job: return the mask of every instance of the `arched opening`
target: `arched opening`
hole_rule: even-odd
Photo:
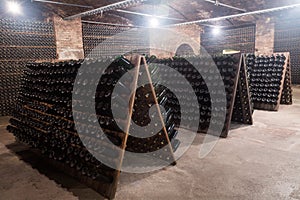
[[[182,44],[177,48],[176,52],[176,56],[185,56],[187,55],[192,56],[190,55],[195,55],[193,48],[188,44]]]

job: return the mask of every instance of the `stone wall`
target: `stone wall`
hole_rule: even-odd
[[[64,20],[60,17],[54,16],[53,18],[56,41],[57,48],[58,60],[68,60],[72,59],[76,60],[85,58],[84,57],[83,43],[82,34],[82,26],[81,19],[79,18],[72,20]]]

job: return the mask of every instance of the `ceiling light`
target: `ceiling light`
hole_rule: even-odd
[[[21,7],[19,3],[15,1],[8,1],[7,4],[7,8],[8,12],[12,13],[13,14],[21,14]]]
[[[159,26],[159,22],[157,18],[151,18],[149,22],[150,27],[154,28]]]
[[[215,27],[214,27],[212,31],[213,35],[219,35],[221,32],[221,28],[217,26]]]

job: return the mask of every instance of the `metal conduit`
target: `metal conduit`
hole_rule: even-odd
[[[292,5],[291,5],[279,7],[267,9],[255,11],[243,13],[231,15],[219,17],[206,19],[197,20],[188,22],[181,23],[169,25],[167,26],[175,26],[188,25],[192,24],[208,22],[212,22],[229,19],[234,18],[241,17],[249,15],[255,15],[268,13],[278,11],[295,8],[300,7],[300,4],[294,4]]]
[[[66,20],[73,19],[79,17],[81,17],[93,15],[97,14],[102,13],[105,11],[115,10],[121,8],[127,7],[130,6],[147,1],[149,0],[125,0],[123,1],[111,4],[101,7],[88,11],[84,12],[74,15],[65,18]]]
[[[240,11],[245,12],[247,11],[244,9],[243,9],[236,7],[226,4],[220,2],[215,0],[204,0],[204,1],[212,3],[218,6],[221,6],[229,8]]]
[[[74,4],[59,2],[44,0],[31,0],[31,2],[39,2],[53,4],[61,5],[70,6],[76,7],[87,8],[93,8],[92,6],[88,6],[84,5]]]

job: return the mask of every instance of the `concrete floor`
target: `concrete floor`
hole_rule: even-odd
[[[300,199],[300,106],[300,87],[295,87],[294,92],[294,106],[281,106],[279,112],[254,111],[254,126],[240,126],[231,130],[227,139],[221,139],[210,154],[201,160],[198,156],[199,147],[204,135],[198,135],[193,145],[178,162],[176,166],[152,173],[138,175],[122,173],[117,193],[116,200],[127,199],[133,200],[154,199],[178,200],[187,199],[220,199],[225,200],[240,199],[244,200],[261,199],[265,200],[284,199]],[[0,200],[15,199],[37,199],[41,200],[64,199],[103,199],[100,195],[70,177],[50,168],[41,162],[39,158],[35,156],[25,146],[15,143],[13,136],[5,130],[9,118],[0,118]]]

